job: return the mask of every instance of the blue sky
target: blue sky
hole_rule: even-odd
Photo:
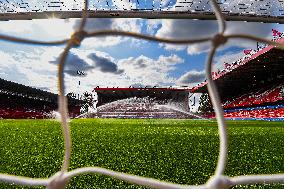
[[[76,92],[90,91],[94,86],[127,87],[131,85],[186,86],[194,86],[204,80],[204,64],[210,44],[200,44],[176,46],[122,37],[102,37],[98,38],[85,39],[80,47],[72,49],[69,55],[65,70],[66,86],[67,92]],[[9,80],[57,93],[56,79],[58,58],[63,50],[64,46],[45,46],[23,45],[1,41],[0,52],[0,77]],[[161,37],[176,39],[191,39],[212,36],[218,32],[217,21],[182,20],[136,19],[107,19],[88,19],[85,30],[90,32],[105,29],[113,29],[141,33]],[[0,33],[8,35],[32,39],[39,39],[48,41],[69,38],[79,24],[79,19],[69,19],[63,20],[50,18],[39,20],[7,21],[2,21],[0,25]],[[213,11],[208,0],[195,1],[187,0],[155,0],[151,1],[141,0],[131,0],[109,1],[89,0],[89,9],[118,9],[149,8],[169,10],[192,11],[199,9],[206,11]],[[11,9],[20,12],[35,10],[59,10],[82,9],[83,5],[81,1],[63,0],[59,2],[48,0],[44,3],[32,0],[26,2],[22,0],[14,0],[0,6],[0,13]],[[233,12],[239,12],[244,10],[261,14],[279,15],[283,4],[277,1],[271,6],[270,0],[258,1],[241,0],[237,1],[222,1],[221,8]],[[232,62],[243,56],[243,49],[256,49],[256,42],[234,40],[229,42],[224,46],[220,48],[214,60],[214,69],[222,69],[224,62]],[[240,33],[254,35],[259,37],[272,38],[271,28],[284,32],[284,26],[277,24],[273,24],[238,22],[227,22],[226,34]],[[76,75],[77,71],[83,71],[87,74],[83,78]],[[48,5],[57,5],[49,8]]]
[[[204,80],[204,64],[210,44],[200,44],[176,46],[122,37],[102,37],[85,39],[79,48],[72,49],[67,60],[65,71],[66,91],[70,92],[81,93],[85,91],[91,91],[95,86],[107,87],[127,87],[131,85],[146,86],[194,86]],[[0,41],[0,77],[4,79],[30,86],[57,93],[57,70],[58,58],[63,50],[64,46],[45,46],[25,45]],[[85,30],[91,32],[106,29],[113,29],[141,33],[161,37],[176,39],[193,39],[202,37],[213,36],[218,30],[217,22],[213,21],[156,19],[107,19],[88,19]],[[2,21],[0,25],[0,33],[8,35],[32,39],[39,39],[47,41],[69,38],[79,24],[79,19],[49,19],[38,20]],[[232,62],[242,57],[244,49],[256,49],[256,42],[241,40],[230,41],[224,46],[220,47],[214,61],[214,70],[222,69],[224,62]],[[242,33],[272,39],[272,29],[284,31],[283,25],[277,24],[252,23],[244,22],[227,22],[226,34]],[[120,9],[145,7],[145,1],[140,1],[139,7],[136,1],[122,0],[124,1],[109,1],[113,7]],[[163,7],[167,5],[180,5],[179,1],[166,0],[162,1],[154,0],[155,8]],[[227,1],[221,6],[228,11],[238,12],[235,1]],[[278,2],[267,10],[272,15],[278,14],[277,9],[283,5]],[[264,2],[255,1],[255,7],[248,7],[248,9],[258,9],[271,1],[268,0]],[[204,10],[212,10],[205,0],[200,3],[194,4],[190,9],[196,8],[203,3]],[[83,5],[70,1],[64,1],[66,5],[77,8]],[[91,0],[90,9],[100,6],[96,0]],[[29,1],[31,7],[41,5],[34,1]],[[86,73],[84,77],[78,76],[76,71],[82,71]],[[0,12],[6,12],[0,6]],[[249,1],[241,0],[240,2],[246,3]]]
[[[74,48],[70,51],[65,69],[66,92],[82,93],[86,91],[91,91],[95,86],[109,87],[150,86],[194,86],[205,80],[204,64],[210,45],[209,43],[177,46],[129,38],[113,37],[88,38],[84,40],[79,48]],[[57,70],[58,58],[65,45],[55,46],[26,45],[0,41],[0,77],[4,79],[30,86],[57,93]],[[135,32],[160,37],[175,39],[192,39],[212,36],[218,32],[217,21],[184,20],[136,19],[106,19],[88,19],[85,30],[90,32],[107,29],[112,29]],[[0,34],[49,41],[69,38],[79,25],[79,19],[58,19],[50,18],[39,20],[5,21],[0,21]],[[244,56],[243,49],[256,49],[256,42],[241,40],[230,40],[223,46],[219,48],[214,60],[213,70],[223,69],[224,62],[231,63]],[[239,22],[227,22],[226,34],[247,34],[272,39],[272,28],[284,32],[284,26],[280,24],[274,24]],[[136,1],[122,0],[124,1],[108,1],[111,6],[120,9],[125,9],[146,7],[145,0],[140,2],[139,7]],[[167,0],[153,0],[155,8],[176,9],[171,5],[180,5],[183,1]],[[189,7],[178,8],[186,11],[202,7],[206,11],[211,10],[209,4],[204,0]],[[224,1],[223,9],[238,12],[242,10],[237,8],[236,1]],[[282,5],[279,1],[275,6],[270,6],[266,12],[272,15],[278,15]],[[254,1],[254,5],[246,9],[251,11],[258,10],[271,1],[267,0],[263,2]],[[62,1],[70,8],[79,8],[83,5],[76,1]],[[105,1],[90,0],[90,9],[94,9],[100,6]],[[36,1],[31,0],[26,10],[30,8],[45,8]],[[78,70],[85,73],[84,77],[76,75]],[[248,3],[248,0],[240,0],[239,3]],[[0,7],[0,13],[7,10]],[[153,6],[149,4],[149,8]]]
[[[206,44],[201,44],[186,46],[176,46],[122,37],[103,37],[97,38],[86,39],[79,48],[75,48],[71,50],[66,68],[66,77],[67,91],[90,91],[94,86],[125,87],[136,84],[142,85],[177,86],[185,85],[189,86],[193,86],[204,80],[204,63],[210,45]],[[56,86],[56,69],[58,57],[65,46],[43,46],[25,45],[1,41],[0,51],[1,55],[0,77],[5,79],[55,92],[57,91]],[[137,32],[156,36],[179,39],[212,36],[217,30],[217,21],[178,20],[153,20],[131,19],[89,19],[87,23],[86,30],[91,31],[103,29],[114,29]],[[66,38],[70,36],[79,23],[78,19],[61,20],[57,19],[48,19],[44,20],[10,21],[2,22],[0,26],[0,33],[33,39],[50,40],[54,40]],[[272,28],[284,31],[283,25],[257,23],[235,22],[228,22],[228,26],[227,33],[247,33],[261,37],[272,38]],[[227,45],[220,48],[215,59],[215,70],[222,67],[224,62],[231,62],[243,56],[243,49],[256,48],[256,43],[245,41],[229,41]],[[79,77],[75,75],[77,70],[86,71],[86,77]]]
[[[67,92],[81,93],[92,90],[95,86],[108,87],[151,86],[194,86],[205,80],[204,64],[210,44],[200,44],[176,46],[122,37],[101,37],[85,39],[79,48],[74,48],[70,51],[65,69],[65,83]],[[57,70],[58,58],[63,50],[64,46],[54,46],[26,45],[0,41],[0,77],[4,79],[30,86],[57,93]],[[218,32],[217,21],[182,20],[136,19],[108,19],[88,19],[85,30],[90,32],[105,29],[113,29],[146,34],[154,36],[175,39],[192,39],[212,36]],[[0,34],[49,41],[69,38],[79,25],[79,19],[57,19],[49,18],[40,20],[4,21],[0,21]],[[139,6],[136,0],[107,1],[110,6],[106,5],[106,1],[90,0],[89,7],[92,10],[105,8],[114,9],[148,8],[185,11],[194,11],[199,8],[205,11],[212,11],[208,0],[195,1],[173,0],[155,0],[151,1],[139,0]],[[284,7],[283,2],[269,0],[259,1],[242,0],[236,1],[222,1],[221,6],[223,10],[238,13],[245,11],[255,14],[267,14],[277,16],[281,15],[280,9]],[[80,10],[83,6],[82,1],[61,0],[60,7],[51,8],[46,6],[53,3],[49,0],[44,3],[34,0],[11,0],[9,4],[0,4],[0,14],[12,10],[19,12],[32,11],[32,9],[45,10],[57,10],[61,8],[65,10],[76,9]],[[256,42],[240,40],[230,40],[223,46],[219,48],[214,60],[213,70],[223,69],[224,62],[231,63],[244,56],[243,49],[256,49]],[[247,34],[272,39],[272,28],[284,32],[284,26],[280,24],[273,24],[238,22],[227,22],[226,34]],[[86,73],[84,77],[76,75],[78,70]],[[56,1],[51,1],[56,4]]]

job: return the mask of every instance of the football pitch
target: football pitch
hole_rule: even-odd
[[[219,141],[217,125],[216,121],[188,120],[134,119],[78,119],[70,121],[73,144],[71,166],[69,170],[87,166],[98,166],[114,170],[163,180],[183,184],[204,184],[214,173],[218,157]],[[0,120],[0,172],[22,176],[47,178],[60,170],[63,157],[63,138],[61,132],[60,123],[54,120]],[[231,176],[254,174],[284,173],[284,122],[242,121],[227,121],[229,136],[229,152],[228,163],[225,174]],[[98,189],[109,188],[143,188],[108,177],[90,174],[74,177],[67,188],[94,188]],[[235,188],[284,188],[284,185],[259,185],[240,187]],[[29,188],[4,184],[0,184],[0,188]]]

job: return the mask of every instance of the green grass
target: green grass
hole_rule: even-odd
[[[73,148],[70,170],[86,166],[99,166],[117,171],[155,178],[182,184],[201,184],[206,182],[214,172],[217,162],[219,142],[217,126],[216,122],[208,121],[180,120],[163,120],[145,119],[141,120],[113,119],[86,119],[84,120],[72,120],[71,125]],[[0,120],[0,172],[22,176],[47,178],[60,170],[63,156],[63,141],[59,123],[51,120]],[[284,122],[238,121],[228,121],[229,137],[229,156],[226,174],[230,176],[253,174],[284,173]],[[72,179],[68,188],[141,188],[109,177],[95,175],[84,175]],[[255,185],[248,188],[284,188],[283,184],[269,186]],[[0,188],[29,188],[4,184],[0,184]]]

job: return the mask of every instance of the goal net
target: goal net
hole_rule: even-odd
[[[284,183],[284,173],[271,175],[251,175],[230,177],[223,174],[226,167],[228,152],[228,147],[227,130],[220,99],[216,86],[211,76],[212,70],[212,64],[215,53],[219,46],[226,44],[229,39],[242,39],[260,42],[275,46],[284,50],[284,45],[276,42],[254,36],[239,34],[225,34],[226,28],[226,20],[254,21],[260,22],[283,23],[284,2],[267,0],[261,1],[256,0],[252,1],[240,0],[242,1],[222,0],[203,0],[199,1],[187,0],[155,0],[151,1],[143,0],[91,0],[81,1],[75,0],[47,1],[0,0],[0,20],[14,20],[47,18],[53,16],[57,18],[81,18],[80,27],[67,39],[56,41],[46,41],[25,39],[2,34],[0,36],[0,40],[3,40],[27,44],[49,45],[66,44],[65,48],[60,57],[58,68],[58,73],[59,109],[64,141],[64,153],[62,169],[54,175],[48,179],[21,177],[16,175],[0,174],[0,182],[15,184],[25,186],[45,186],[50,189],[60,189],[65,187],[70,179],[75,176],[88,173],[100,174],[112,177],[135,184],[152,188],[170,189],[179,188],[219,188],[223,189],[232,187],[238,185],[259,184]],[[214,175],[206,183],[196,186],[176,184],[129,174],[117,172],[99,167],[88,167],[80,168],[68,171],[71,155],[72,143],[68,118],[67,100],[65,96],[65,86],[63,74],[65,62],[71,48],[78,48],[84,39],[100,36],[126,36],[146,40],[170,44],[183,45],[210,42],[211,48],[206,63],[206,76],[208,84],[208,91],[215,110],[218,124],[220,142],[219,155],[218,161]],[[138,18],[176,18],[199,19],[217,19],[219,28],[219,32],[212,37],[206,37],[198,39],[185,39],[181,40],[160,38],[143,34],[113,30],[108,30],[89,32],[84,31],[87,17],[124,17],[129,18],[133,17]]]

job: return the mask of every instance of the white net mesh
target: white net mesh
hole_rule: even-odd
[[[208,5],[207,9],[214,10],[219,26],[219,32],[213,37],[191,40],[178,40],[159,38],[136,33],[117,31],[113,30],[105,31],[87,32],[83,30],[87,19],[88,1],[82,4],[74,0],[75,5],[81,7],[77,9],[83,10],[81,24],[78,30],[68,39],[58,41],[48,42],[24,39],[4,35],[0,35],[0,39],[19,43],[48,45],[53,44],[67,44],[60,58],[60,62],[58,68],[59,111],[61,115],[61,123],[64,139],[64,147],[65,151],[63,160],[62,169],[53,176],[47,179],[21,177],[7,174],[0,174],[0,182],[10,183],[19,185],[32,186],[45,186],[50,189],[60,189],[65,187],[70,179],[75,176],[88,173],[100,174],[112,177],[135,184],[153,188],[169,189],[180,188],[209,188],[213,189],[218,188],[224,189],[237,185],[256,184],[284,183],[284,174],[264,175],[251,175],[231,177],[224,175],[224,171],[226,166],[228,153],[228,145],[226,124],[224,120],[223,111],[217,89],[211,75],[213,58],[217,48],[221,45],[225,44],[229,39],[244,39],[256,41],[276,46],[278,48],[284,49],[284,45],[268,40],[252,36],[244,35],[225,35],[226,27],[226,23],[223,14],[226,0],[219,6],[216,0],[210,1],[211,7]],[[220,140],[219,158],[215,173],[207,183],[197,186],[175,184],[154,179],[137,176],[113,171],[98,167],[86,167],[68,171],[70,162],[72,145],[69,125],[68,121],[68,116],[67,101],[65,96],[63,70],[66,59],[70,49],[74,47],[78,47],[84,38],[95,37],[99,36],[127,36],[147,40],[173,44],[190,44],[207,42],[211,42],[212,46],[206,64],[206,75],[208,83],[208,89],[216,114],[218,125]],[[20,3],[10,3],[7,8],[1,0],[1,11],[5,13],[15,11],[16,7],[29,5],[23,1]],[[49,8],[57,8],[60,3],[60,7],[64,6],[64,1],[50,2],[46,2]],[[117,1],[117,7],[119,7],[119,2],[123,3],[122,10],[130,1]],[[96,7],[95,2],[107,2],[105,1],[98,1],[92,0],[90,9]],[[185,5],[181,8],[188,8],[196,4],[192,2],[187,2],[190,6]],[[162,7],[164,1],[158,1],[158,8]],[[282,1],[277,1],[278,5],[282,5]],[[209,5],[208,1],[199,1],[199,3],[207,2]],[[246,4],[242,5],[238,4],[240,6],[249,6]],[[31,10],[37,12],[35,8]],[[177,6],[172,8],[180,8]],[[172,7],[166,6],[170,9]],[[232,0],[230,3],[234,3]]]

